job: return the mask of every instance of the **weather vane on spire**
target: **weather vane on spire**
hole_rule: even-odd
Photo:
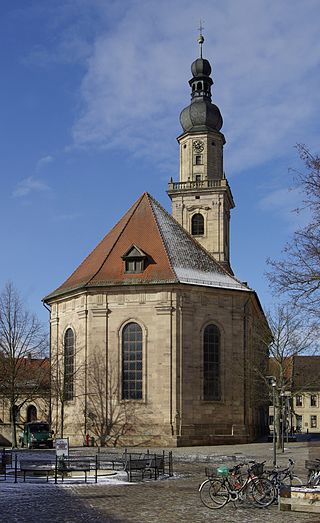
[[[204,28],[202,24],[203,24],[203,22],[200,18],[200,24],[199,29],[198,27],[199,33],[198,42],[200,46],[200,57],[202,60],[202,46],[204,42],[204,38],[202,34],[202,31]]]

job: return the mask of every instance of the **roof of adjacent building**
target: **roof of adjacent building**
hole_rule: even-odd
[[[320,356],[312,356],[295,356],[293,359],[293,389],[296,391],[320,391]]]
[[[284,376],[284,384],[286,385],[296,393],[318,391],[320,390],[320,356],[298,355],[292,355],[292,356],[284,358],[280,361],[275,358],[269,358],[269,373],[279,379],[280,371],[280,366]]]
[[[144,193],[133,205],[64,283],[53,292],[44,298],[44,302],[72,291],[80,289],[101,286],[170,283],[181,283],[246,291],[251,290],[231,275],[148,193]],[[142,273],[126,273],[124,258],[132,247],[138,249],[146,255],[147,261],[145,269]]]

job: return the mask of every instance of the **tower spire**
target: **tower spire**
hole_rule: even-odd
[[[203,58],[202,53],[202,48],[204,41],[204,37],[202,33],[202,31],[204,28],[202,24],[203,22],[200,18],[200,22],[199,29],[198,27],[199,33],[198,42],[200,46],[200,56],[201,60]]]

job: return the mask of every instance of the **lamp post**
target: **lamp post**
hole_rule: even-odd
[[[280,421],[281,425],[281,445],[282,453],[284,453],[284,436],[286,417],[286,407],[285,392],[282,391],[280,394],[281,402],[281,406],[280,404],[281,410],[281,417]]]
[[[285,413],[286,433],[286,441],[288,444],[289,440],[289,426],[293,424],[288,421],[292,419],[291,418],[290,405],[291,391],[284,391],[285,403]]]
[[[275,468],[276,464],[276,429],[275,431],[276,423],[276,391],[275,391],[277,383],[276,382],[276,377],[274,376],[267,376],[269,383],[272,387],[272,394],[273,414],[273,465]]]
[[[273,421],[274,419],[273,428],[273,465],[275,468],[277,459],[276,458],[276,396],[275,392],[276,386],[276,379],[274,379],[271,385],[272,385],[273,408]]]

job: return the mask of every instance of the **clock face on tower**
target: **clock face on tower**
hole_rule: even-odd
[[[197,140],[193,141],[193,148],[195,153],[202,153],[204,149],[204,142],[200,140]]]

